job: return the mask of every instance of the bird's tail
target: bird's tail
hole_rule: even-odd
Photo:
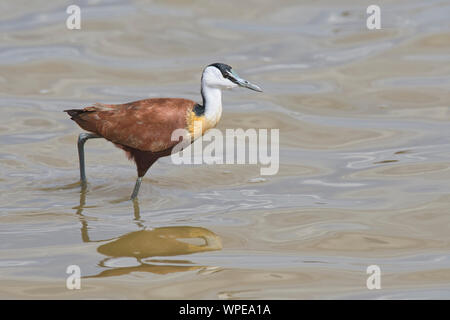
[[[67,113],[72,117],[70,118],[74,120],[74,118],[85,112],[83,109],[70,109],[62,111]]]
[[[96,129],[95,123],[93,123],[89,121],[89,117],[85,117],[92,111],[84,109],[72,109],[64,110],[64,112],[68,113],[71,118],[71,120],[75,121],[81,128],[87,131],[97,134]]]

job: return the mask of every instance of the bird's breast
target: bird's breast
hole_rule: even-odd
[[[216,126],[216,125],[220,119],[220,116],[216,117],[212,119],[206,117],[204,113],[199,116],[195,111],[189,110],[187,116],[187,124],[186,128],[189,132],[192,138],[196,139],[204,134],[208,130]]]

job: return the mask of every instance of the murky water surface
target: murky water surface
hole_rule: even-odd
[[[192,1],[77,1],[82,11],[82,30],[68,30],[65,23],[69,1],[7,1],[0,2],[0,297],[5,298],[335,298],[450,298],[450,3],[446,1],[378,1],[382,11],[382,31],[366,30],[366,1]],[[122,152],[104,140],[91,140],[86,144],[88,189],[80,190],[76,142],[80,130],[61,110],[87,106],[95,102],[118,103],[159,96],[182,97],[199,100],[199,81],[202,67],[216,61],[229,63],[244,77],[264,87],[263,95],[243,89],[224,93],[224,113],[219,128],[280,128],[280,173],[261,178],[258,165],[173,165],[169,158],[159,160],[145,177],[138,204],[127,201],[135,180],[135,169]],[[66,267],[78,264],[83,277],[81,290],[66,290]],[[366,268],[375,263],[382,271],[382,290],[368,290]]]

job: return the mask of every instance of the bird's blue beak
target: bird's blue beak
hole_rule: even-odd
[[[244,87],[255,91],[262,92],[262,89],[258,86],[254,84],[253,84],[237,75],[235,72],[230,70],[231,71],[227,71],[230,80],[235,83],[242,87]]]

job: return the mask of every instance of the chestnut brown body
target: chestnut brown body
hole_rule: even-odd
[[[65,110],[78,125],[83,129],[110,141],[125,151],[128,157],[136,163],[139,178],[144,176],[148,169],[161,157],[170,155],[173,148],[179,141],[171,141],[172,133],[177,129],[189,129],[193,111],[196,103],[190,100],[177,98],[155,98],[114,105],[98,104],[81,109],[75,109]]]

